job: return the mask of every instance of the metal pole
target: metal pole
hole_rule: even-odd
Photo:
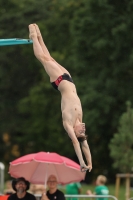
[[[5,166],[1,161],[0,164],[0,194],[3,194],[4,188],[4,172]]]

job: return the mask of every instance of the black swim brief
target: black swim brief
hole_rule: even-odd
[[[66,73],[62,74],[64,75],[59,76],[55,82],[51,82],[52,86],[57,90],[58,90],[58,87],[60,83],[62,80],[66,80],[73,83],[73,81],[71,77]]]

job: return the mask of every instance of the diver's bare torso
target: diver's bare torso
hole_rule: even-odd
[[[74,84],[65,80],[63,80],[60,84],[58,88],[58,89],[61,93],[62,98],[61,99],[61,105],[62,117],[63,121],[64,121],[74,127],[76,125],[77,119],[81,124],[82,122],[82,109],[80,100],[77,94],[76,88]]]

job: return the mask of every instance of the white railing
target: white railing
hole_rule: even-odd
[[[101,195],[69,195],[65,194],[66,199],[67,197],[72,198],[78,198],[83,200],[89,198],[90,199],[103,198],[110,198],[114,200],[118,200],[115,196],[109,195],[103,195],[105,196]],[[35,195],[37,199],[37,200],[41,200],[40,199],[41,196],[37,194],[35,194]]]
[[[67,197],[72,198],[77,198],[81,199],[82,197],[82,200],[87,198],[92,199],[93,199],[96,198],[94,199],[99,198],[112,198],[114,200],[118,200],[115,196],[109,195],[103,195],[105,196],[101,195],[65,195],[66,199]]]

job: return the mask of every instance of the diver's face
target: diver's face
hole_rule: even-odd
[[[86,129],[85,128],[85,123],[81,123],[77,125],[74,127],[74,130],[77,137],[81,136],[83,134],[84,136],[85,132]]]

